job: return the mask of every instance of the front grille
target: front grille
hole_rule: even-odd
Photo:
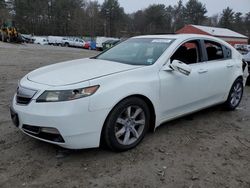
[[[25,105],[29,104],[31,100],[36,93],[37,92],[36,90],[20,87],[17,88],[16,100],[17,104],[20,104]]]

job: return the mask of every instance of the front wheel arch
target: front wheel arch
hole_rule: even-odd
[[[124,98],[118,102],[116,104],[110,111],[107,116],[102,126],[101,136],[100,140],[100,144],[98,145],[103,146],[105,145],[104,138],[104,131],[106,122],[110,114],[114,108],[116,108],[117,105],[123,101],[128,99],[129,98],[138,98],[144,101],[147,105],[150,112],[150,122],[148,131],[153,132],[154,132],[155,129],[156,119],[155,109],[153,104],[151,100],[147,97],[143,95],[137,94],[135,95],[131,95]]]

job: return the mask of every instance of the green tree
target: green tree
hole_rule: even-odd
[[[1,25],[1,24],[9,18],[9,14],[5,0],[0,0],[0,27]]]
[[[216,27],[218,26],[219,16],[219,14],[215,14],[210,17],[207,17],[205,21],[204,20],[203,25],[209,26]]]
[[[250,42],[250,12],[248,12],[245,16],[244,21],[245,31],[245,35],[249,37],[249,44]]]
[[[219,26],[222,27],[228,28],[231,29],[233,28],[234,20],[234,14],[233,9],[230,8],[228,7],[222,11],[221,17],[219,22]]]
[[[104,34],[107,36],[119,36],[124,28],[124,21],[123,23],[125,16],[124,9],[121,7],[118,1],[119,0],[105,0],[101,8],[101,13],[104,18]]]
[[[81,34],[81,21],[83,1],[81,0],[21,0],[13,0],[13,8],[15,13],[14,17],[15,23],[16,21],[18,27],[22,32],[27,33],[33,33],[39,35],[48,35],[52,34],[57,35],[72,35]]]
[[[185,25],[184,18],[184,8],[182,0],[179,0],[177,4],[177,5],[174,6],[173,11],[173,30],[174,32],[178,30],[179,29],[180,29]]]
[[[205,15],[207,12],[206,6],[197,0],[189,0],[184,8],[184,13],[185,23],[187,24],[191,24],[200,25],[205,21],[206,17]]]
[[[234,24],[233,26],[234,30],[240,33],[244,34],[245,28],[244,22],[243,19],[243,14],[240,12],[236,12],[234,15]]]
[[[87,22],[87,26],[84,30],[84,35],[89,35],[92,37],[99,35],[103,35],[103,30],[104,28],[102,22],[103,24],[103,20],[100,14],[100,6],[98,2],[99,1],[89,1],[86,6],[86,11],[85,9],[86,14],[86,18],[85,21]]]
[[[146,26],[148,34],[149,33],[164,33],[166,30],[167,21],[166,18],[166,14],[165,5],[161,4],[156,5],[156,4],[148,7],[145,11]]]
[[[165,14],[166,19],[165,17],[166,21],[166,33],[174,33],[174,29],[173,27],[174,23],[173,20],[174,22],[173,17],[174,9],[171,5],[165,8],[166,13]]]
[[[145,27],[146,23],[145,12],[146,11],[140,10],[131,15],[132,24],[131,33],[138,34],[140,35],[145,34],[146,30]]]

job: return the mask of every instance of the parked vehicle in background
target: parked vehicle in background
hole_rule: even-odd
[[[90,41],[86,41],[84,47],[84,49],[88,49],[91,50],[91,42]]]
[[[92,148],[104,143],[112,150],[123,151],[130,149],[138,145],[149,130],[154,130],[162,124],[176,118],[214,105],[223,104],[229,111],[237,108],[242,99],[248,68],[241,55],[228,43],[218,38],[202,35],[179,34],[181,35],[157,35],[133,37],[100,54],[95,57],[75,60],[40,68],[28,74],[21,79],[11,105],[11,116],[14,124],[26,134],[34,138],[68,148],[73,149]]]
[[[120,40],[118,38],[104,37],[97,37],[96,40],[96,49],[102,51],[103,49],[103,43],[107,41],[108,40]]]
[[[234,47],[239,51],[247,51],[248,50],[248,46],[250,45],[242,44],[235,44]]]
[[[116,40],[107,40],[107,41],[103,43],[103,50],[107,50],[107,49],[111,48],[120,42],[120,40],[118,39],[114,39]]]
[[[243,58],[249,65],[250,61],[250,50],[249,52],[243,55]]]
[[[34,39],[35,40],[32,36],[32,35],[25,34],[21,34],[22,40],[23,42],[28,43],[34,43]]]
[[[22,42],[22,38],[20,33],[17,30],[17,29],[13,23],[14,22],[5,22],[1,25],[0,26],[0,41],[5,42],[11,42],[20,43]]]
[[[51,45],[61,46],[62,44],[63,37],[59,36],[48,36],[48,44]]]
[[[249,52],[243,55],[243,60],[247,62],[248,64],[248,70],[250,75],[250,50]],[[249,85],[250,83],[250,79],[248,76],[247,84]]]
[[[77,38],[63,38],[62,41],[62,45],[68,47],[73,47],[84,48],[85,44],[85,41],[83,39]]]
[[[250,51],[250,45],[247,45],[247,50]]]
[[[84,49],[95,50],[96,50],[96,42],[94,41],[86,41],[84,47]]]
[[[48,45],[48,39],[45,37],[33,37],[34,41],[34,44],[47,45]]]

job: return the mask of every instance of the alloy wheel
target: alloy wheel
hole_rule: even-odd
[[[243,88],[241,83],[239,81],[233,88],[231,95],[231,97],[230,102],[233,107],[237,106],[239,103],[240,103],[243,92]]]
[[[142,134],[145,127],[146,120],[145,113],[141,107],[137,106],[128,106],[118,117],[116,121],[115,132],[115,136],[120,145],[130,145],[134,143],[139,139]]]

